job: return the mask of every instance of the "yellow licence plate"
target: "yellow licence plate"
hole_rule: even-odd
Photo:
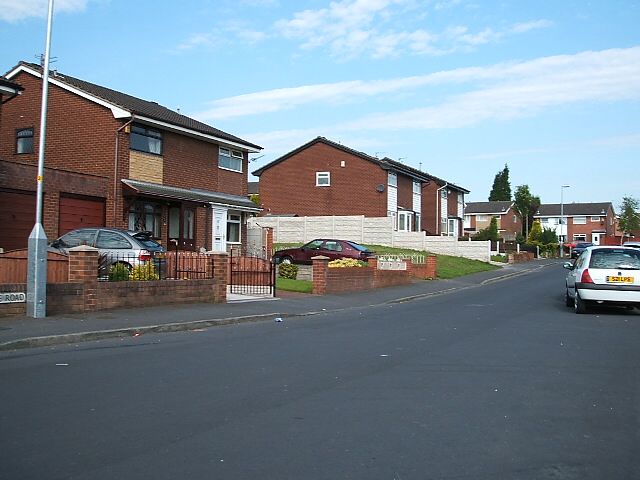
[[[605,280],[609,283],[632,283],[634,282],[634,278],[629,276],[607,276]]]

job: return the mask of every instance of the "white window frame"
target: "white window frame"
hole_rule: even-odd
[[[227,239],[227,243],[232,244],[241,244],[242,238],[242,214],[237,212],[231,212],[227,212],[226,229]],[[229,229],[230,225],[238,225],[238,240],[232,240],[230,237],[230,233],[231,233]]]
[[[573,234],[573,241],[585,241],[586,243],[586,234],[582,233],[582,234],[575,233],[577,234]]]
[[[219,147],[218,166],[221,170],[222,169],[235,172],[242,173],[242,168],[244,157],[241,151],[231,149],[223,147]],[[236,168],[234,168],[234,164],[231,162],[236,162],[240,165]],[[227,165],[223,165],[223,161],[227,163]]]
[[[591,216],[591,222],[595,222],[594,223],[600,222],[601,218],[600,216]]]
[[[388,186],[397,188],[397,174],[395,173],[389,172],[388,175]]]
[[[587,222],[587,217],[585,216],[574,216],[572,220],[574,225],[585,225]]]
[[[421,182],[413,180],[413,194],[418,195],[422,194],[421,193]]]
[[[319,187],[329,187],[331,184],[330,176],[331,178],[330,172],[316,172],[316,186]]]
[[[411,217],[413,216],[413,212],[405,211],[398,211],[398,221],[397,230],[406,232],[411,231]]]

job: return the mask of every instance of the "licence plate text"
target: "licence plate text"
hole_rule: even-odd
[[[634,278],[629,276],[607,276],[605,280],[609,283],[632,283],[634,282]]]

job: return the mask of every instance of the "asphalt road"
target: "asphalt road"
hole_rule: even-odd
[[[610,309],[579,316],[563,305],[563,269],[558,265],[519,277],[422,300],[287,320],[213,328],[208,330],[138,337],[4,353],[0,355],[0,479],[400,479],[640,479],[640,347],[640,312]]]

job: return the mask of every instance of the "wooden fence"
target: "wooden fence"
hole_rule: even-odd
[[[0,284],[11,283],[27,283],[28,255],[28,251],[25,249],[8,252],[0,255]],[[47,283],[64,283],[68,282],[68,257],[64,255],[52,252],[48,252],[47,267]]]

